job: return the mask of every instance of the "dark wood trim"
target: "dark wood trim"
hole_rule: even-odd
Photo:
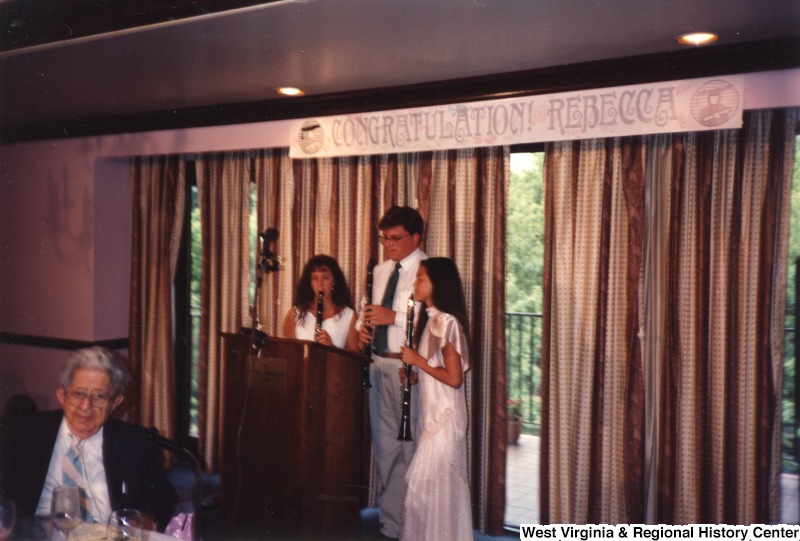
[[[226,0],[222,2],[215,0],[127,0],[100,1],[96,0],[8,0],[0,5],[0,51],[6,51],[48,43],[72,40],[83,37],[165,22],[178,20],[252,6],[271,3],[277,0]]]
[[[51,123],[1,126],[0,143],[190,128],[358,113],[502,98],[527,96],[625,85],[786,69],[800,67],[800,37],[786,39],[683,50],[677,52],[646,55],[483,77],[298,98],[284,98],[253,102],[150,112],[119,116],[69,119]]]
[[[0,343],[5,344],[19,345],[50,349],[69,350],[75,350],[93,346],[102,346],[114,350],[129,349],[129,337],[97,341],[88,341],[20,334],[10,333],[0,333]]]
[[[545,143],[541,142],[535,143],[526,143],[511,145],[510,150],[511,153],[541,153],[545,151]]]

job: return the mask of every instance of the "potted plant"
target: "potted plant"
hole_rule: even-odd
[[[522,423],[521,409],[520,408],[521,405],[519,401],[510,398],[507,403],[507,444],[517,444],[521,433]]]

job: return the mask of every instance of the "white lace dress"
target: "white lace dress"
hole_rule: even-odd
[[[473,540],[472,515],[468,479],[466,445],[466,435],[468,423],[464,385],[456,389],[419,370],[419,381],[412,392],[420,392],[420,419],[415,436],[418,446],[406,476],[408,484],[401,539],[405,541],[446,541]],[[421,338],[419,353],[427,359],[430,366],[444,367],[443,350],[446,342],[452,344],[461,357],[462,371],[468,371],[469,363],[466,338],[460,324],[452,315],[428,308],[429,320]]]

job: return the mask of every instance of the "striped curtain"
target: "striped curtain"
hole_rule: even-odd
[[[496,148],[403,155],[383,155],[305,160],[289,160],[286,150],[269,150],[260,152],[255,167],[259,193],[259,230],[272,226],[280,230],[276,252],[283,257],[283,270],[265,278],[258,315],[267,333],[277,335],[281,319],[291,305],[293,285],[308,257],[323,252],[337,259],[349,283],[357,307],[364,294],[368,258],[381,258],[376,222],[392,204],[416,206],[427,225],[422,247],[431,256],[452,256],[459,268],[465,284],[475,363],[467,379],[468,399],[472,414],[471,462],[473,469],[473,496],[478,528],[491,533],[500,533],[503,525],[505,465],[505,363],[504,332],[505,218],[508,148]],[[373,474],[373,497],[377,487],[377,476]]]
[[[742,130],[690,134],[674,138],[670,154],[673,171],[670,192],[669,242],[665,252],[667,265],[664,363],[662,369],[660,412],[662,416],[656,521],[679,524],[696,523],[745,524],[779,522],[779,496],[782,370],[790,190],[796,128],[796,111],[759,111],[746,113]]]
[[[132,243],[131,288],[129,326],[130,345],[129,356],[133,384],[126,397],[127,413],[130,420],[147,427],[156,427],[165,437],[174,438],[174,404],[172,288],[180,248],[185,197],[185,179],[183,158],[176,156],[139,157],[132,160],[131,176],[132,196]]]
[[[543,367],[542,518],[545,523],[766,523],[778,521],[778,477],[780,470],[780,398],[789,195],[796,125],[796,111],[747,112],[743,129],[653,137],[594,140],[548,145],[545,165],[546,225]]]
[[[248,153],[215,153],[202,156],[196,161],[198,201],[201,218],[203,258],[201,276],[201,304],[203,308],[200,320],[199,376],[199,451],[208,469],[219,471],[221,408],[225,401],[221,362],[223,351],[221,333],[237,333],[249,319],[250,263],[250,236],[249,231],[250,189],[252,181],[252,163]]]

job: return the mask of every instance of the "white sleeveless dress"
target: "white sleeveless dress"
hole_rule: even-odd
[[[331,338],[333,345],[339,348],[345,348],[350,325],[354,315],[354,310],[346,306],[343,310],[332,317],[323,321],[322,329],[328,332]],[[314,341],[316,321],[315,315],[306,311],[303,318],[299,323],[295,317],[295,337],[299,339]]]
[[[401,537],[405,541],[456,541],[473,539],[472,515],[468,479],[466,435],[468,422],[464,384],[456,389],[419,370],[419,382],[411,392],[419,392],[420,418],[415,435],[418,446],[406,476],[408,484]],[[452,315],[428,308],[429,320],[421,338],[419,353],[427,359],[430,366],[445,367],[442,351],[446,342],[452,344],[461,357],[462,371],[468,371],[469,363],[466,337],[460,324]]]

